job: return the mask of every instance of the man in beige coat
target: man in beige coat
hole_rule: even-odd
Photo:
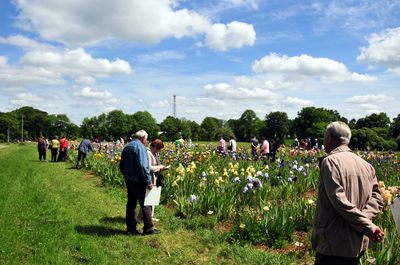
[[[333,122],[327,126],[324,139],[324,145],[328,156],[321,162],[317,206],[313,226],[312,244],[316,254],[315,264],[358,264],[360,258],[368,246],[369,239],[375,242],[381,241],[384,235],[380,227],[375,225],[372,220],[380,211],[383,206],[382,198],[379,192],[374,168],[367,162],[352,152],[348,146],[351,136],[350,128],[344,122]]]

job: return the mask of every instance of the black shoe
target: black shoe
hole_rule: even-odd
[[[151,235],[160,234],[161,232],[162,231],[155,229],[151,229],[153,230],[149,230],[143,233],[143,235]]]
[[[127,231],[127,235],[131,236],[135,236],[140,235],[139,231],[135,230],[131,231]]]

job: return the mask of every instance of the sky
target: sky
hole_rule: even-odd
[[[24,106],[32,106],[52,114],[66,114],[78,126],[84,118],[96,116],[117,109],[129,114],[139,111],[149,111],[158,122],[173,114],[173,95],[176,95],[176,117],[201,122],[207,115],[225,120],[238,118],[247,109],[253,109],[260,118],[273,111],[284,111],[293,119],[303,107],[312,106],[336,110],[344,117],[357,119],[378,112],[384,112],[394,119],[400,112],[400,0],[327,1],[265,0],[115,0],[111,1],[97,0],[1,0],[0,5],[0,111],[5,112]]]

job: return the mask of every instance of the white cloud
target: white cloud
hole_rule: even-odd
[[[207,39],[213,49],[224,50],[231,48],[239,48],[244,45],[253,45],[255,33],[253,27],[245,23],[233,22],[227,25],[212,23],[209,18],[195,11],[186,9],[178,9],[178,0],[119,0],[109,1],[95,0],[89,1],[71,0],[67,1],[39,0],[14,0],[15,4],[20,12],[18,16],[19,23],[23,28],[37,31],[44,39],[57,41],[70,45],[80,45],[95,44],[106,40],[119,39],[142,43],[157,43],[166,38],[175,38],[192,37],[206,33]],[[234,0],[234,4],[250,3],[254,5],[256,1],[242,1]]]
[[[103,108],[103,112],[106,113],[110,112],[114,110],[116,110],[118,109],[113,106],[110,106],[108,107]]]
[[[254,72],[259,73],[263,73],[278,72],[284,74],[304,76],[319,78],[324,82],[344,82],[353,81],[364,82],[377,80],[377,78],[372,76],[350,72],[345,65],[336,61],[326,58],[315,58],[308,55],[304,55],[290,57],[273,53],[272,53],[254,62],[253,67]]]
[[[388,29],[384,31],[379,34],[372,34],[368,39],[369,47],[361,47],[361,54],[356,58],[360,61],[369,62],[373,64],[388,66],[389,70],[400,74],[400,27],[396,28]]]
[[[362,109],[368,114],[378,113],[382,112],[377,105],[371,104],[361,104],[359,107]]]
[[[11,87],[29,87],[39,85],[54,85],[67,83],[66,77],[70,77],[80,84],[92,85],[96,82],[95,78],[105,77],[109,77],[116,74],[131,74],[133,70],[128,62],[117,58],[113,61],[103,58],[94,58],[83,49],[64,49],[40,43],[34,40],[19,35],[15,35],[7,38],[0,38],[0,43],[3,43],[20,47],[24,49],[24,53],[19,62],[12,65],[8,63],[7,58],[0,55],[0,88]]]
[[[34,105],[41,102],[44,102],[44,98],[38,96],[38,95],[28,92],[23,92],[17,94],[10,99],[10,103],[13,105],[17,106],[21,106]]]
[[[160,100],[162,101],[153,102],[149,103],[150,107],[155,108],[165,108],[173,105],[172,104],[172,103],[167,100]]]
[[[177,104],[186,106],[191,107],[203,107],[210,108],[208,107],[214,108],[218,108],[225,107],[226,105],[224,101],[218,99],[212,98],[199,97],[193,98],[184,97],[178,96],[176,100]]]
[[[252,9],[257,10],[258,8],[258,0],[224,0],[223,3],[224,4],[234,7],[249,7]]]
[[[21,35],[13,35],[6,38],[2,37],[0,37],[0,43],[6,44],[26,49],[43,50],[49,50],[53,49],[53,47],[49,45],[44,44],[26,37]]]
[[[387,96],[383,94],[371,95],[373,94],[368,94],[366,95],[356,96],[350,97],[345,99],[344,102],[348,103],[359,104],[373,104],[386,103],[389,101],[393,100],[393,98],[389,96]],[[374,107],[375,109],[375,104]]]
[[[253,26],[245,23],[234,21],[227,25],[223,24],[213,24],[207,32],[205,44],[209,47],[216,50],[225,51],[231,48],[239,48],[246,45],[251,46],[255,43],[256,38],[256,34],[254,30]]]
[[[353,32],[378,29],[387,24],[393,24],[393,20],[396,21],[400,5],[400,1],[381,1],[368,0],[364,1],[322,1],[315,5],[314,13],[321,18],[315,23],[314,27],[317,32],[322,32],[330,30],[337,30],[339,29],[354,33]]]
[[[123,60],[119,59],[112,61],[102,58],[93,58],[90,54],[86,53],[82,48],[73,50],[51,51],[28,51],[21,59],[21,63],[28,65],[40,67],[45,67],[57,70],[58,71],[63,74],[74,76],[90,75],[99,76],[109,76],[113,74],[132,74],[132,69],[129,63]]]
[[[379,107],[377,105],[373,104],[366,103],[365,104],[361,104],[358,106],[362,109],[367,110],[375,110]]]
[[[81,89],[73,92],[73,95],[78,98],[82,98],[97,99],[101,100],[108,99],[112,97],[112,93],[108,91],[104,90],[101,90],[89,87],[85,87]]]
[[[91,85],[95,84],[96,83],[96,79],[90,76],[79,76],[75,81],[80,84]]]
[[[15,66],[8,64],[6,57],[0,57],[0,89],[6,89],[39,85],[56,85],[65,84],[65,80],[62,78],[61,74],[57,72],[50,68],[39,67],[25,66],[21,65],[19,66]]]
[[[165,50],[167,51],[162,51],[151,54],[144,54],[137,57],[137,59],[139,62],[148,63],[154,63],[165,60],[176,60],[183,59],[185,58],[185,54],[183,54],[183,53],[171,50]]]
[[[296,97],[287,97],[286,99],[281,102],[287,107],[300,107],[309,106],[313,105],[313,102],[308,100],[301,99]]]
[[[204,86],[203,90],[206,95],[211,96],[218,99],[228,99],[239,100],[258,99],[260,100],[267,99],[271,100],[280,98],[279,95],[269,90],[256,87],[256,88],[235,87],[227,83],[219,83],[215,84],[208,84]]]

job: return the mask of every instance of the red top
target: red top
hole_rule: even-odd
[[[68,140],[65,138],[64,138],[60,140],[60,148],[68,148]]]

